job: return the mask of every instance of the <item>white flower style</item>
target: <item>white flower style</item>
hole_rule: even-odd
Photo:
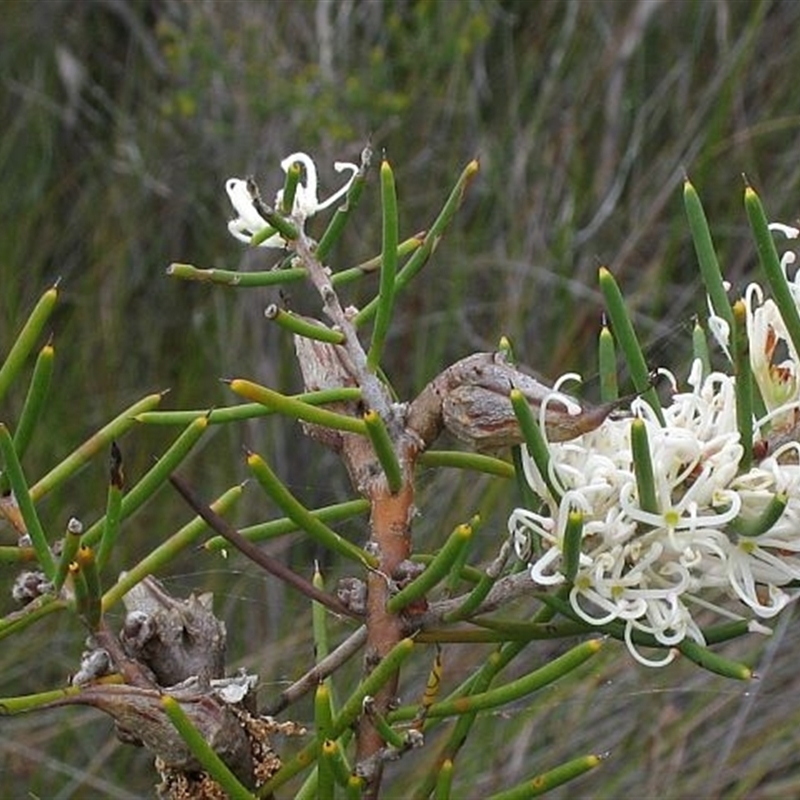
[[[358,165],[347,162],[334,162],[334,169],[338,172],[350,172],[344,185],[322,202],[318,199],[318,182],[316,165],[308,154],[301,152],[296,152],[281,160],[281,169],[287,174],[293,164],[299,163],[305,172],[304,177],[298,184],[295,195],[291,215],[296,222],[302,225],[306,219],[331,206],[346,194],[359,170]],[[231,178],[226,181],[225,188],[237,215],[227,226],[232,236],[248,244],[254,235],[270,227],[259,211],[260,202],[257,190],[251,181],[238,178]],[[286,242],[277,231],[260,243],[260,247],[283,248]],[[279,209],[283,200],[283,188],[276,193],[275,207]]]
[[[699,359],[688,376],[689,391],[675,393],[661,423],[645,401],[634,400],[631,419],[607,419],[598,429],[567,442],[549,443],[549,483],[560,497],[554,497],[530,456],[523,457],[526,480],[543,501],[542,510],[516,509],[509,518],[509,530],[519,557],[530,561],[532,551],[542,553],[529,564],[533,581],[543,586],[564,584],[563,551],[566,521],[570,511],[581,511],[584,521],[578,569],[568,597],[574,614],[593,626],[624,623],[624,637],[632,656],[647,666],[661,666],[673,660],[676,646],[686,638],[704,644],[704,636],[692,613],[696,609],[710,609],[725,617],[743,618],[718,604],[725,594],[741,602],[750,613],[763,618],[772,617],[799,593],[786,585],[800,579],[800,465],[783,463],[787,448],[800,452],[800,445],[791,442],[743,474],[738,473],[743,452],[736,424],[734,378],[717,372],[702,379]],[[641,508],[631,447],[631,424],[634,417],[644,420],[654,473],[657,513]],[[760,536],[741,535],[741,522],[759,519],[777,494],[789,498],[777,523]],[[635,643],[640,631],[667,648],[663,657],[652,660]],[[537,537],[541,546],[534,551],[532,538]]]

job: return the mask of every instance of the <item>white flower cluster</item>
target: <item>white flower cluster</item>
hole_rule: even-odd
[[[318,183],[316,166],[310,156],[302,152],[295,152],[281,161],[281,169],[287,174],[293,164],[299,163],[304,170],[305,176],[298,184],[295,195],[291,215],[297,222],[302,223],[320,211],[329,207],[346,194],[359,169],[356,164],[345,162],[335,162],[334,169],[338,172],[351,172],[344,186],[321,203],[318,198]],[[228,228],[232,236],[248,244],[254,235],[270,227],[260,212],[258,195],[251,181],[238,178],[230,178],[225,183],[227,194],[238,216],[228,223]],[[285,243],[280,234],[275,233],[260,243],[260,247],[283,248]],[[276,193],[275,207],[279,209],[283,200],[283,188]]]
[[[717,371],[703,378],[700,360],[695,361],[688,379],[688,391],[679,391],[671,374],[673,393],[662,424],[645,400],[634,400],[631,418],[606,420],[598,429],[567,442],[549,443],[549,478],[546,482],[527,453],[523,460],[526,479],[543,502],[542,510],[518,508],[510,516],[509,529],[519,557],[530,561],[531,578],[542,586],[564,584],[564,533],[570,511],[582,512],[584,523],[578,568],[568,599],[573,612],[587,623],[600,626],[616,621],[624,623],[626,644],[637,661],[650,666],[663,666],[675,657],[674,647],[687,638],[704,645],[704,636],[692,613],[702,608],[736,620],[744,617],[721,604],[726,596],[738,599],[749,617],[772,618],[800,593],[800,539],[800,445],[792,434],[800,399],[797,357],[778,309],[755,284],[745,292],[752,368],[769,413],[755,424],[757,432],[770,423],[771,452],[745,471],[740,468],[743,451],[736,422],[735,378]],[[644,420],[649,440],[658,513],[644,510],[640,501],[631,446],[631,423],[636,416]],[[634,642],[635,631],[642,631],[669,648],[662,658],[645,657]],[[776,521],[763,532],[752,529],[777,502],[786,504]],[[787,358],[777,365],[773,360],[779,343],[786,345]],[[548,402],[565,402],[557,384]],[[800,306],[800,284],[789,283]],[[750,630],[768,630],[753,621]]]

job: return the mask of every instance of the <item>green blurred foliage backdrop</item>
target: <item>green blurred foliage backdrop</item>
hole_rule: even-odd
[[[324,187],[336,188],[333,160],[355,160],[368,136],[395,164],[405,236],[428,225],[465,161],[478,155],[482,169],[455,227],[420,280],[400,301],[385,366],[403,397],[411,397],[448,362],[510,336],[521,359],[549,378],[574,368],[591,377],[601,306],[595,284],[597,266],[610,264],[624,289],[655,364],[685,365],[690,317],[705,310],[678,189],[686,170],[703,197],[728,279],[741,287],[755,264],[741,203],[741,172],[762,192],[771,218],[793,223],[799,214],[800,4],[787,0],[415,0],[359,1],[3,0],[0,36],[0,350],[5,351],[36,298],[57,278],[63,292],[53,327],[58,361],[53,402],[25,465],[37,477],[111,416],[144,393],[170,387],[169,407],[208,407],[232,402],[218,378],[240,374],[287,391],[299,388],[289,342],[263,320],[263,308],[278,295],[176,283],[163,275],[171,260],[230,269],[266,268],[276,256],[246,251],[227,234],[226,177],[256,175],[268,198],[280,186],[279,160],[301,149],[316,157]],[[742,690],[688,671],[644,676],[623,657],[572,697],[551,698],[512,721],[516,736],[508,749],[474,754],[475,788],[508,783],[583,748],[631,754],[601,771],[581,797],[779,796],[798,779],[786,737],[797,737],[783,710],[768,760],[752,743],[754,714],[743,707]],[[89,713],[2,722],[20,733],[0,754],[1,775],[42,797],[139,796],[150,783],[146,757],[112,743],[96,746],[108,731]],[[293,426],[268,422],[217,434],[188,472],[209,498],[243,477],[239,447],[245,441],[268,455],[279,473],[311,506],[344,498],[347,480]],[[292,653],[305,639],[284,615],[286,597],[244,565],[233,590],[233,565],[208,576],[189,561],[186,587],[217,581],[238,649],[269,681],[291,673]],[[19,691],[43,688],[73,669],[80,641],[52,627],[66,654],[62,658],[39,629],[24,658],[4,655],[6,684]],[[438,496],[420,523],[423,533],[450,527],[476,509],[475,481],[430,474],[423,482],[423,497]],[[98,515],[105,495],[103,464],[47,502],[48,523],[60,530],[70,515]],[[374,255],[379,246],[378,197],[369,188],[359,214],[331,260],[338,268]],[[129,547],[140,554],[187,516],[173,497],[140,516]],[[129,474],[140,474],[176,431],[141,429],[124,449]],[[511,499],[490,487],[478,500],[500,536]],[[740,721],[726,740],[710,706]],[[59,751],[50,740],[65,726],[82,734]],[[246,522],[268,517],[262,503],[241,510]],[[347,300],[364,301],[376,287],[368,282]],[[595,721],[588,737],[586,716],[600,711],[614,723]],[[287,556],[308,565],[310,555],[299,545]],[[307,299],[290,288],[292,306],[306,309]],[[13,419],[20,393],[0,413]],[[663,697],[651,690],[654,680],[670,685]],[[30,659],[41,660],[41,674],[29,674]],[[31,766],[45,752],[50,766]],[[143,775],[131,779],[130,759]],[[758,716],[775,721],[772,706]]]

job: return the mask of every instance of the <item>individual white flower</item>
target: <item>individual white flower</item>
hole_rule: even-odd
[[[798,399],[799,386],[797,370],[798,356],[778,307],[772,299],[764,299],[761,287],[755,283],[749,285],[745,293],[746,318],[752,371],[764,402],[770,412]],[[793,414],[789,419],[773,420],[773,426],[780,428],[791,425]],[[784,352],[787,357],[776,363],[776,352]]]
[[[305,172],[305,183],[301,180],[298,184],[293,204],[292,215],[295,219],[302,221],[331,206],[347,193],[360,168],[356,164],[347,162],[334,162],[334,168],[337,173],[350,171],[350,174],[344,185],[322,202],[318,198],[318,183],[316,166],[310,156],[302,152],[296,152],[284,158],[280,166],[286,174],[294,163],[300,163]],[[280,207],[283,200],[283,188],[277,192],[275,203],[276,207]]]
[[[291,216],[300,224],[320,211],[328,208],[346,194],[359,170],[356,164],[345,162],[335,162],[334,169],[338,172],[350,172],[344,185],[322,202],[318,198],[318,181],[316,165],[306,153],[296,152],[282,160],[281,167],[286,174],[294,163],[298,163],[302,166],[304,173],[297,186]],[[269,224],[259,211],[260,201],[257,188],[252,181],[238,178],[231,178],[226,181],[225,188],[237,216],[227,224],[229,231],[235,238],[249,244],[253,236],[269,228]],[[260,247],[283,248],[286,242],[277,231],[259,243]],[[279,209],[283,200],[283,188],[276,193],[275,206]]]

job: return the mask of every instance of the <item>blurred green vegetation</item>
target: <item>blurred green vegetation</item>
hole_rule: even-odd
[[[4,352],[41,291],[60,278],[62,295],[53,327],[57,363],[52,404],[24,465],[36,479],[109,418],[144,393],[171,387],[168,407],[209,407],[233,402],[218,378],[243,375],[288,392],[300,386],[288,338],[262,318],[276,292],[182,284],[163,275],[171,260],[230,269],[266,268],[276,255],[246,251],[226,233],[225,178],[253,174],[269,198],[280,185],[279,160],[298,149],[315,155],[324,189],[338,186],[333,160],[355,160],[368,135],[396,167],[403,236],[427,226],[464,163],[478,155],[482,169],[457,222],[419,281],[400,299],[384,365],[403,398],[411,397],[447,363],[509,335],[521,360],[549,378],[573,369],[592,376],[601,310],[595,272],[608,263],[622,285],[654,363],[682,368],[691,344],[686,322],[705,309],[679,189],[686,170],[703,198],[727,278],[741,288],[756,263],[741,203],[741,172],[763,194],[771,219],[796,222],[800,192],[799,4],[785,0],[586,0],[387,0],[383,2],[181,2],[177,0],[4,0],[0,40],[0,351]],[[799,686],[790,658],[798,638],[787,621],[767,646],[760,684],[746,689],[685,666],[646,673],[617,648],[576,687],[557,689],[503,721],[503,745],[470,751],[461,796],[473,798],[586,750],[609,752],[609,763],[565,792],[582,797],[788,797],[800,793],[795,704],[785,701]],[[89,712],[69,711],[1,722],[0,779],[9,797],[142,797],[153,782],[147,756],[112,740],[107,720]],[[173,592],[213,587],[229,627],[234,663],[247,663],[270,686],[297,674],[311,656],[307,630],[296,624],[293,598],[243,562],[185,558],[168,581]],[[240,445],[254,446],[309,506],[349,497],[346,475],[296,427],[272,420],[215,433],[186,471],[207,499],[244,477]],[[432,471],[422,475],[420,537],[448,530],[481,507],[485,552],[494,552],[514,497],[499,483]],[[3,694],[49,688],[75,669],[83,635],[76,624],[49,620],[1,651]],[[61,532],[69,516],[96,519],[105,503],[105,464],[99,462],[47,501],[42,512],[50,530]],[[189,517],[177,499],[165,493],[124,529],[134,559]],[[379,206],[374,181],[331,263],[348,267],[378,252]],[[142,426],[123,441],[127,473],[140,475],[177,431]],[[484,653],[445,653],[446,682],[454,686]],[[282,541],[275,549],[307,572],[314,554],[304,543]],[[237,513],[243,525],[272,515],[262,500],[246,500]],[[4,402],[0,417],[13,419],[23,398],[19,392]],[[368,282],[345,299],[359,304],[376,289]],[[290,288],[292,307],[312,311],[299,289]],[[492,715],[483,721],[486,742],[496,742]],[[355,523],[341,530],[357,539],[364,533]],[[424,763],[434,749],[413,756]]]

